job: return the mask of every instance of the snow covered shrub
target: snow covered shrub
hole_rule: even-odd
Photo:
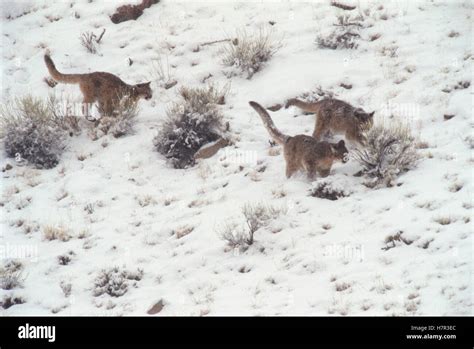
[[[76,111],[73,106],[79,104],[74,102],[71,98],[67,96],[63,96],[59,99],[54,95],[50,95],[48,99],[48,107],[52,114],[52,121],[71,136],[79,135],[81,131],[80,124],[80,117]]]
[[[59,265],[67,265],[72,261],[72,257],[76,254],[72,251],[68,251],[70,252],[58,256],[57,259]]]
[[[251,245],[254,243],[254,234],[261,228],[267,226],[270,222],[286,212],[285,208],[279,208],[260,203],[256,204],[251,204],[247,203],[242,208],[242,213],[245,219],[246,227],[235,223],[226,223],[219,232],[220,237],[227,242],[228,246],[232,248],[238,248],[244,251]]]
[[[474,149],[474,136],[470,135],[469,135],[464,138],[464,142],[467,144],[470,149]]]
[[[223,56],[222,61],[224,65],[232,67],[232,71],[224,72],[229,76],[233,76],[241,74],[245,74],[247,79],[251,79],[253,75],[262,69],[264,64],[276,53],[281,46],[280,42],[274,40],[272,31],[267,31],[260,27],[259,31],[250,35],[244,30],[237,31],[237,39],[227,41],[223,44],[222,53]]]
[[[24,298],[11,295],[5,295],[1,301],[0,302],[0,307],[4,309],[7,309],[14,305],[22,304],[26,302]]]
[[[305,102],[312,103],[317,102],[324,99],[328,99],[337,97],[337,96],[334,92],[329,90],[325,90],[320,86],[316,86],[315,88],[305,92],[298,96],[296,97],[299,99]],[[287,99],[285,106],[286,108],[288,105],[288,101]]]
[[[357,48],[357,44],[354,39],[359,36],[357,33],[347,32],[342,33],[337,29],[326,36],[321,35],[317,37],[317,43],[320,48],[334,49],[352,49]]]
[[[315,182],[310,190],[310,196],[332,200],[337,200],[340,198],[349,196],[351,194],[350,185],[345,176],[333,175],[334,176],[319,179]]]
[[[405,232],[401,231],[397,231],[395,234],[391,234],[386,237],[384,241],[385,245],[385,246],[381,249],[386,251],[392,248],[394,248],[401,245],[402,243],[406,245],[409,245],[413,243],[413,241],[409,239],[402,235]]]
[[[97,297],[106,294],[113,297],[119,297],[124,295],[128,290],[129,285],[131,281],[140,281],[143,276],[143,271],[139,269],[135,272],[125,271],[127,270],[120,270],[117,266],[108,270],[102,270],[96,278],[94,284],[93,295]]]
[[[168,55],[165,55],[163,60],[163,55],[160,53],[158,53],[157,57],[152,60],[151,68],[150,73],[155,81],[162,87],[166,89],[171,88],[177,84],[177,82],[174,78],[169,62]]]
[[[369,187],[374,187],[382,183],[388,186],[392,186],[396,177],[412,168],[416,163],[420,157],[416,148],[417,143],[415,138],[412,134],[409,126],[397,121],[393,121],[389,123],[383,122],[372,127],[366,134],[367,140],[367,144],[365,148],[354,150],[353,156],[362,166],[362,173],[371,178],[370,182],[364,183]]]
[[[106,29],[103,29],[102,33],[101,34],[97,36],[92,32],[88,31],[81,34],[80,38],[81,44],[89,53],[96,54],[98,51],[98,46],[100,43],[105,33]]]
[[[136,121],[136,118],[139,112],[138,102],[127,97],[123,97],[114,111],[113,115],[107,115],[103,110],[99,110],[100,113],[104,115],[97,122],[97,130],[105,134],[112,134],[116,138],[118,138],[133,133],[133,127]]]
[[[249,244],[252,244],[254,240],[253,236],[256,231],[262,227],[266,226],[270,221],[275,219],[285,211],[282,209],[267,205],[261,204],[247,204],[242,208],[242,212],[245,218],[249,233]]]
[[[88,52],[93,54],[97,53],[97,50],[95,38],[95,34],[92,32],[85,32],[81,34],[80,38],[81,44]]]
[[[253,236],[251,237],[249,233],[245,229],[234,222],[235,223],[227,223],[218,229],[218,233],[221,239],[225,241],[230,248],[235,249],[239,249],[243,251],[247,250],[249,246],[253,243]]]
[[[25,160],[39,168],[43,168],[47,169],[55,167],[59,162],[60,157],[65,148],[65,140],[66,132],[57,122],[55,116],[48,103],[28,95],[5,105],[0,108],[0,135],[3,139],[6,155],[19,161]]]
[[[59,285],[65,297],[69,297],[71,295],[72,289],[72,284],[64,281],[65,280],[61,280]]]
[[[361,17],[353,17],[346,15],[342,15],[337,17],[338,22],[334,24],[335,28],[331,30],[328,34],[324,35],[320,34],[316,39],[316,43],[320,48],[333,49],[354,49],[358,47],[357,41],[360,36],[358,29],[361,25],[360,23],[362,19]]]
[[[183,86],[179,90],[179,94],[186,100],[191,101],[195,101],[192,103],[209,104],[214,104],[225,105],[225,98],[228,93],[230,89],[230,85],[228,84],[221,88],[218,86],[211,83],[204,87],[191,88]]]
[[[4,290],[10,290],[17,287],[21,286],[22,280],[22,273],[23,265],[19,262],[15,260],[11,260],[4,262],[4,265],[0,269],[0,288]]]
[[[205,144],[216,141],[226,131],[226,126],[223,122],[223,116],[216,103],[221,99],[213,86],[209,86],[207,89],[193,88],[182,88],[180,91],[180,100],[173,103],[167,112],[167,119],[162,125],[157,135],[153,141],[157,151],[169,159],[175,168],[185,168],[195,164],[194,154]]]

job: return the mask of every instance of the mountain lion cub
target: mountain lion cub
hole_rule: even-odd
[[[266,129],[274,140],[278,143],[283,145],[284,156],[286,163],[286,174],[287,178],[291,177],[293,173],[301,169],[307,172],[308,178],[314,179],[317,171],[321,177],[325,177],[329,175],[333,162],[340,161],[344,163],[348,161],[348,151],[343,140],[336,143],[331,143],[324,141],[321,142],[312,137],[304,135],[289,136],[282,133],[275,126],[270,116],[264,108],[254,101],[248,103],[260,116]]]
[[[127,96],[134,102],[138,101],[141,98],[148,100],[152,97],[152,91],[150,87],[150,82],[133,85],[129,85],[116,76],[112,74],[104,72],[97,72],[82,74],[63,74],[58,71],[48,52],[44,57],[46,65],[53,79],[59,82],[70,84],[78,84],[83,95],[83,112],[87,119],[89,116],[89,106],[93,103],[98,102],[99,109],[101,114],[110,116],[118,106],[122,97]]]
[[[287,101],[285,108],[291,106],[295,106],[307,112],[314,112],[316,115],[316,125],[313,133],[313,137],[318,140],[328,132],[332,132],[336,134],[344,134],[346,139],[352,142],[356,142],[362,145],[366,145],[366,139],[364,132],[369,130],[373,124],[373,118],[374,112],[366,113],[362,108],[356,108],[345,102],[337,99],[326,99],[313,103],[307,103],[295,98]]]

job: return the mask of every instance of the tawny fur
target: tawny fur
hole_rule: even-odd
[[[305,135],[287,136],[277,129],[268,113],[262,106],[252,101],[248,103],[260,116],[266,129],[274,140],[283,146],[283,151],[286,164],[286,175],[289,179],[297,170],[305,170],[309,179],[314,179],[318,173],[322,178],[328,176],[332,166],[335,161],[339,161],[346,162],[348,158],[348,151],[343,140],[336,143],[331,143],[324,141],[319,141],[312,137]]]
[[[223,138],[219,138],[219,139],[211,144],[207,144],[201,148],[195,153],[194,158],[197,159],[206,159],[211,157],[217,153],[220,149],[226,147],[229,143],[228,139]]]
[[[134,102],[138,101],[140,98],[149,99],[152,97],[152,91],[150,87],[150,82],[140,84],[132,85],[127,84],[118,77],[110,73],[104,72],[97,72],[82,74],[62,74],[56,68],[54,63],[49,55],[45,54],[44,59],[49,72],[52,78],[58,82],[70,84],[78,84],[83,95],[83,112],[87,119],[89,116],[89,107],[94,103],[98,102],[99,111],[104,116],[111,116],[119,105],[121,98],[126,97],[130,98]]]
[[[315,113],[316,117],[316,122],[313,137],[318,140],[330,132],[336,134],[344,134],[346,140],[362,145],[366,145],[366,138],[364,133],[372,127],[373,123],[373,113],[367,113],[360,108],[356,108],[345,102],[337,99],[326,99],[313,103],[304,102],[295,98],[289,100],[286,104],[286,109],[290,106],[295,106],[305,111]]]

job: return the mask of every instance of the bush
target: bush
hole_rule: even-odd
[[[371,128],[366,134],[367,140],[367,146],[363,149],[358,149],[354,150],[353,156],[362,166],[362,173],[373,179],[365,184],[370,187],[374,187],[382,183],[388,186],[392,186],[396,177],[412,168],[420,158],[415,147],[417,143],[408,125],[405,125],[400,122],[392,122],[387,125],[383,122]]]
[[[0,269],[0,288],[4,290],[10,290],[15,288],[21,286],[23,278],[22,277],[22,272],[23,266],[19,261],[11,260],[4,263],[4,264]]]
[[[310,196],[326,199],[334,201],[340,198],[349,196],[351,193],[350,188],[349,190],[350,185],[345,177],[335,175],[330,177],[318,179],[310,190]]]
[[[12,295],[4,295],[2,300],[0,302],[0,307],[4,309],[7,309],[11,307],[12,306],[22,304],[26,302],[26,300],[25,299],[21,297],[17,297]]]
[[[176,85],[177,81],[175,80],[171,71],[168,56],[165,56],[165,61],[160,53],[157,58],[153,59],[151,65],[151,73],[158,84],[166,89],[168,89]]]
[[[470,149],[474,149],[474,136],[470,135],[469,135],[464,138],[464,142],[467,144]]]
[[[335,28],[326,35],[319,35],[316,39],[316,43],[320,48],[333,49],[354,49],[358,47],[357,41],[360,36],[358,32],[358,28],[362,25],[360,23],[362,19],[361,17],[352,17],[345,15],[343,16],[338,16],[337,18],[338,22],[334,24]]]
[[[230,248],[235,249],[239,249],[245,251],[253,242],[253,237],[241,226],[237,224],[233,223],[227,223],[218,229],[218,233],[221,239],[225,241]]]
[[[245,31],[237,31],[237,39],[226,41],[223,45],[223,64],[232,68],[231,72],[225,72],[229,76],[233,76],[241,74],[245,74],[247,79],[251,79],[254,74],[261,70],[265,62],[269,61],[281,46],[281,42],[276,42],[272,37],[272,32],[261,28],[257,33],[250,35]]]
[[[55,95],[51,95],[48,99],[48,108],[51,112],[52,116],[52,122],[71,136],[78,135],[81,133],[80,122],[80,117],[76,114],[77,112],[73,107],[81,104],[67,96],[63,96],[60,101]]]
[[[272,220],[276,218],[281,214],[283,210],[271,206],[267,206],[263,204],[258,204],[254,205],[250,204],[246,204],[242,209],[242,212],[245,218],[249,233],[248,245],[251,245],[254,240],[254,233],[260,228],[265,226]]]
[[[337,96],[334,92],[329,90],[325,90],[320,86],[316,86],[315,88],[305,92],[298,96],[297,98],[305,102],[309,103],[313,103],[326,99],[331,99],[337,97]],[[285,108],[288,107],[288,102],[292,99],[288,100],[287,100],[285,104]],[[310,114],[314,114],[315,113],[307,112]]]
[[[112,134],[116,138],[118,138],[133,133],[133,129],[138,113],[139,113],[138,102],[124,95],[114,110],[113,115],[107,115],[104,110],[99,110],[102,116],[97,122],[97,129],[104,134]]]
[[[127,135],[132,134],[134,130],[134,126],[139,112],[138,102],[126,96],[123,96],[119,98],[119,102],[114,107],[113,111],[102,109],[104,108],[99,108],[99,112],[101,116],[100,119],[96,120],[93,128],[89,129],[89,135],[94,141],[105,135],[110,134],[117,138]]]
[[[88,52],[93,54],[97,53],[97,48],[95,38],[95,34],[91,32],[86,32],[81,34],[80,38],[81,44]]]
[[[0,110],[0,116],[1,134],[7,156],[19,160],[25,160],[39,168],[43,168],[47,169],[55,167],[59,162],[60,157],[65,148],[65,137],[66,133],[62,126],[58,124],[56,115],[49,102],[45,102],[28,95],[3,106]]]
[[[130,281],[140,281],[143,276],[143,271],[139,269],[135,272],[125,271],[127,270],[120,270],[117,266],[108,270],[102,270],[96,278],[94,284],[94,288],[93,293],[95,297],[100,296],[103,294],[107,294],[113,297],[118,297],[122,296],[127,292]]]
[[[262,204],[247,204],[242,207],[242,213],[246,222],[246,228],[237,224],[227,224],[223,226],[219,233],[220,237],[227,242],[228,246],[232,248],[238,248],[244,251],[251,245],[254,243],[254,235],[259,229],[268,225],[273,220],[282,214],[286,213],[285,209],[278,208]]]
[[[97,36],[92,32],[88,31],[81,34],[80,38],[81,44],[89,53],[96,54],[98,50],[97,47],[100,43],[102,38],[105,33],[106,30],[104,29],[101,34]]]
[[[213,84],[209,84],[205,87],[190,88],[184,86],[179,89],[179,94],[187,101],[197,106],[211,104],[225,105],[225,98],[228,93],[230,89],[230,85],[228,84],[221,88],[218,86]]]
[[[167,119],[162,125],[157,136],[153,140],[156,150],[169,159],[175,168],[184,168],[194,165],[194,154],[205,144],[215,141],[220,138],[226,127],[223,122],[223,117],[216,103],[224,96],[211,85],[205,89],[195,88],[182,88],[180,91],[180,100],[173,103],[167,112]]]
[[[47,225],[43,227],[43,235],[44,239],[48,241],[57,240],[64,242],[70,241],[71,237],[70,231],[65,227],[63,226],[57,226]]]

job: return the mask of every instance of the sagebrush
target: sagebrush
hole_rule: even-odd
[[[191,88],[186,86],[181,87],[178,92],[183,98],[191,103],[196,106],[211,104],[225,105],[225,99],[230,89],[230,85],[228,84],[221,88],[217,85],[211,83],[204,87],[195,87]]]
[[[118,267],[114,267],[110,269],[105,269],[100,272],[95,279],[94,284],[93,295],[97,297],[106,294],[113,297],[119,297],[124,295],[128,290],[130,283],[134,281],[140,281],[143,276],[143,271],[137,268],[137,271],[133,272],[125,270],[122,270]]]
[[[223,121],[223,115],[218,107],[217,103],[224,100],[225,94],[218,92],[214,86],[210,85],[205,88],[181,88],[180,93],[179,100],[172,103],[167,112],[167,119],[161,126],[157,135],[153,141],[157,151],[164,155],[172,163],[175,168],[185,168],[195,164],[194,155],[202,146],[208,143],[213,142],[220,138],[226,130],[226,125]]]
[[[91,32],[85,32],[80,35],[80,40],[81,44],[88,52],[93,54],[97,53],[97,44],[95,40],[96,38],[95,34]]]
[[[66,132],[71,136],[78,135],[81,133],[80,120],[80,114],[75,110],[75,106],[81,105],[69,96],[62,96],[59,98],[54,95],[50,95],[47,101],[48,104],[48,108],[51,112],[52,116],[52,122]]]
[[[113,115],[106,114],[104,110],[98,109],[102,116],[96,123],[97,129],[95,130],[105,134],[111,134],[116,138],[131,134],[133,133],[137,115],[139,114],[138,102],[127,96],[123,96],[114,109]]]
[[[104,28],[102,32],[99,36],[97,36],[92,32],[88,31],[81,34],[79,38],[80,38],[81,45],[90,53],[95,54],[98,52],[98,46],[100,43],[104,35],[106,30]]]
[[[254,204],[248,203],[242,207],[242,211],[245,221],[245,226],[234,223],[232,224],[228,223],[223,226],[218,232],[221,238],[226,241],[228,246],[232,248],[237,248],[244,251],[251,245],[254,243],[254,235],[259,229],[268,225],[273,220],[282,214],[286,213],[286,208],[279,208],[261,203]]]
[[[175,85],[176,81],[173,76],[170,66],[168,57],[169,56],[165,55],[165,60],[161,54],[158,54],[157,58],[153,59],[151,65],[151,73],[158,84],[165,88],[171,87]]]
[[[305,102],[312,103],[318,102],[318,101],[326,99],[331,99],[337,97],[337,96],[333,91],[324,89],[320,86],[316,86],[316,87],[299,95],[298,98]]]
[[[2,299],[1,301],[0,299],[0,307],[4,309],[7,309],[11,307],[12,306],[25,303],[26,301],[23,297],[19,297],[12,295],[4,295]]]
[[[224,72],[230,76],[242,74],[248,79],[251,79],[253,75],[262,69],[265,63],[269,61],[272,57],[281,47],[281,42],[274,39],[273,32],[260,28],[257,32],[250,34],[243,30],[237,31],[237,39],[227,41],[223,44],[222,53],[223,57],[222,60],[223,64],[232,68],[230,71]]]
[[[375,125],[366,133],[367,141],[366,147],[362,149],[355,149],[352,157],[362,165],[362,173],[372,179],[365,184],[371,188],[383,183],[388,186],[393,185],[396,177],[414,167],[420,157],[416,149],[417,139],[413,136],[409,126],[398,121],[393,121],[389,122],[383,121]]]
[[[2,267],[0,267],[0,288],[4,290],[10,290],[22,286],[23,276],[22,278],[23,267],[22,263],[15,260],[9,260],[4,262]]]
[[[235,249],[239,249],[245,251],[253,242],[251,237],[249,233],[243,227],[238,224],[234,223],[226,223],[217,229],[217,232],[220,238],[225,241],[230,248]]]
[[[309,195],[314,197],[326,199],[334,201],[339,199],[350,195],[351,191],[349,188],[350,184],[348,182],[346,178],[340,178],[343,176],[333,175],[334,176],[319,179],[315,182],[309,192]]]
[[[353,17],[347,15],[337,16],[337,23],[334,24],[330,31],[325,34],[319,34],[316,39],[316,43],[320,48],[331,49],[354,49],[358,47],[358,43],[357,42],[360,37],[359,30],[361,26],[362,16]]]
[[[3,139],[4,147],[7,156],[21,162],[25,160],[36,167],[47,169],[55,167],[59,162],[60,157],[65,148],[66,131],[62,122],[58,122],[58,117],[48,100],[44,100],[27,95],[4,105],[0,108],[0,134]]]

